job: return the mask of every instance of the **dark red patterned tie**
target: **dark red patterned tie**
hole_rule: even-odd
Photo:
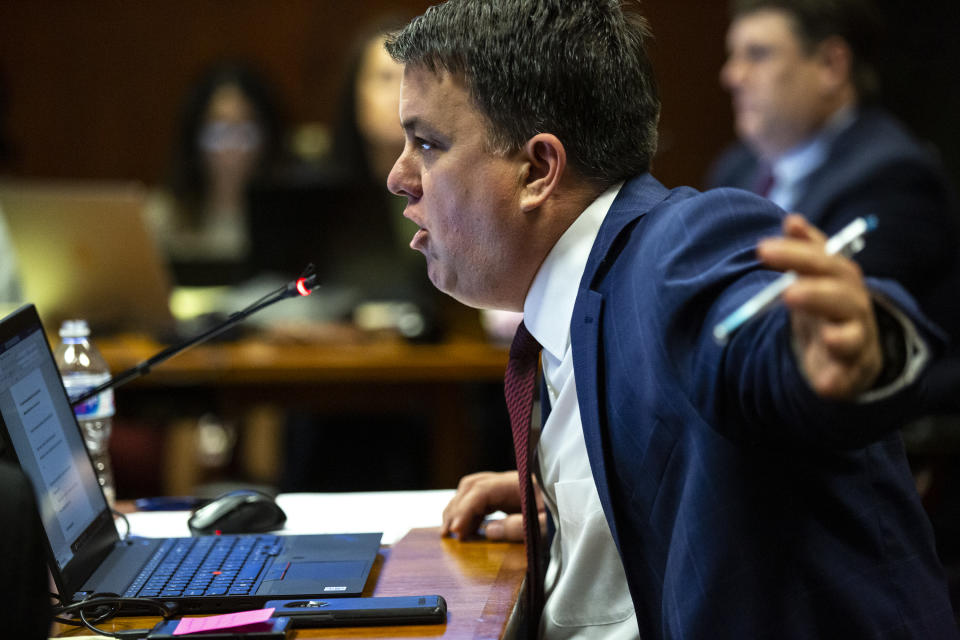
[[[511,423],[519,478],[521,504],[523,517],[527,560],[527,598],[530,636],[535,637],[544,601],[541,540],[538,514],[531,475],[531,461],[533,457],[530,444],[531,416],[537,376],[540,346],[521,321],[511,346],[505,378],[505,397]]]
[[[763,163],[756,176],[751,190],[755,193],[763,197],[768,197],[775,183],[775,177],[772,168],[769,164]]]

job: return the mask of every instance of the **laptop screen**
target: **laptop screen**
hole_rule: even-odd
[[[109,511],[95,474],[41,325],[33,307],[28,306],[8,317],[0,326],[0,411],[7,435],[21,466],[34,487],[52,556],[60,570],[64,570],[93,531],[100,528],[98,521]]]

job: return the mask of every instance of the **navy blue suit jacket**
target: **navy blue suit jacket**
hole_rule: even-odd
[[[724,348],[713,341],[713,325],[778,274],[760,269],[754,255],[758,237],[779,234],[783,212],[765,200],[739,190],[721,189],[702,194],[687,188],[668,190],[648,174],[626,183],[604,221],[581,282],[571,324],[574,366],[587,451],[603,508],[625,568],[642,638],[956,638],[957,634],[929,524],[919,502],[896,429],[915,399],[917,384],[874,404],[827,402],[814,394],[796,366],[789,341],[788,315],[782,308],[746,324]],[[926,327],[907,296],[893,283],[870,283]]]
[[[896,279],[915,297],[927,315],[954,337],[950,360],[939,363],[931,379],[927,402],[934,409],[960,411],[960,293],[960,219],[948,180],[934,155],[916,142],[890,114],[876,107],[861,110],[854,122],[833,141],[823,164],[808,177],[800,189],[800,198],[793,208],[830,235],[859,216],[875,214],[880,226],[868,236],[865,249],[854,257],[867,274]],[[760,159],[740,143],[724,153],[712,169],[707,183],[711,187],[731,186],[748,189],[756,183]]]

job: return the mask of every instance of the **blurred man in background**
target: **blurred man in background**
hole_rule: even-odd
[[[725,153],[712,170],[709,186],[735,186],[761,193],[786,210],[801,212],[828,233],[834,233],[859,215],[875,214],[880,224],[856,259],[868,274],[896,278],[917,297],[926,310],[948,331],[955,331],[960,317],[956,275],[960,251],[958,223],[944,173],[931,153],[911,137],[901,124],[876,104],[880,82],[872,59],[878,38],[875,12],[862,0],[734,0],[727,40],[728,58],[721,72],[721,83],[731,93],[739,144]]]
[[[875,214],[880,224],[867,240],[865,249],[855,257],[867,274],[897,279],[917,298],[926,312],[953,338],[951,352],[934,366],[927,392],[933,414],[913,424],[905,434],[914,451],[936,451],[934,458],[913,459],[919,478],[932,468],[928,460],[943,461],[946,449],[955,449],[960,425],[960,249],[957,212],[952,190],[932,149],[918,143],[890,113],[879,106],[880,84],[876,54],[880,39],[879,11],[866,0],[733,0],[727,38],[728,58],[721,71],[720,82],[731,93],[738,143],[722,155],[712,169],[708,186],[734,186],[758,192],[788,211],[798,211],[829,234],[835,232],[860,215]],[[949,467],[939,464],[926,503],[936,529],[940,553],[945,563],[960,566],[960,537],[960,500],[943,498],[960,491],[960,480]]]

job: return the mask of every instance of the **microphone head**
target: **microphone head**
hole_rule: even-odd
[[[295,287],[300,296],[308,296],[312,291],[312,283],[308,283],[316,278],[313,277],[309,278],[305,277],[301,277],[296,280]]]
[[[319,286],[318,278],[313,263],[310,263],[296,280],[287,285],[287,295],[298,295],[304,297],[309,295],[313,290]]]

